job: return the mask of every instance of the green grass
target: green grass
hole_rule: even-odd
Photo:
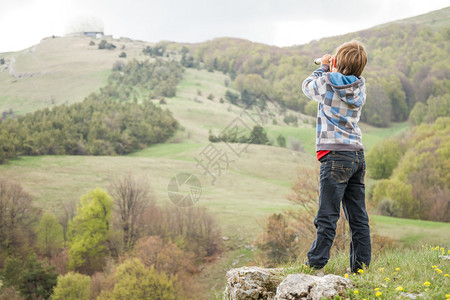
[[[20,115],[40,109],[60,104],[79,102],[91,93],[95,92],[101,87],[105,85],[113,65],[118,60],[126,61],[134,58],[143,59],[141,52],[144,45],[150,44],[133,41],[112,41],[118,48],[112,51],[106,50],[100,50],[95,46],[88,46],[92,38],[82,37],[63,37],[65,38],[43,39],[38,45],[22,51],[1,54],[8,61],[14,57],[16,61],[14,68],[15,73],[39,73],[35,76],[16,79],[9,75],[8,71],[0,71],[0,111],[12,109],[16,114]],[[123,50],[118,50],[124,45],[127,59],[119,59],[118,55]],[[93,39],[96,43],[100,41]]]
[[[269,139],[274,140],[276,144],[276,138],[281,134],[286,138],[288,147],[291,147],[292,140],[296,140],[299,141],[305,152],[314,155],[315,153],[315,142],[316,132],[315,128],[311,127],[312,126],[306,127],[298,127],[282,126],[270,125],[266,127]]]
[[[396,218],[384,216],[374,215],[371,218],[375,232],[381,235],[385,235],[399,241],[404,247],[413,248],[422,244],[441,245],[450,243],[450,223],[428,221],[407,219]]]
[[[135,152],[127,156],[132,157],[170,157],[173,159],[178,159],[193,160],[193,157],[189,157],[185,152],[191,152],[194,150],[202,151],[200,150],[208,144],[204,143],[171,143],[169,144],[156,144],[142,150]]]
[[[446,295],[450,293],[450,260],[445,260],[438,257],[444,253],[448,255],[450,250],[441,245],[436,248],[429,246],[422,246],[418,249],[393,249],[373,256],[370,267],[359,274],[347,274],[349,256],[343,253],[332,256],[329,262],[324,268],[324,274],[334,274],[347,277],[354,284],[354,288],[346,290],[345,298],[339,299],[398,299],[402,292],[422,295],[424,299],[446,299]],[[284,275],[299,273],[304,273],[311,274],[311,270],[298,261],[294,263],[280,265],[279,267],[285,268]]]
[[[365,124],[361,124],[361,128],[363,136],[363,143],[367,153],[375,144],[380,142],[389,137],[394,137],[400,135],[408,130],[409,128],[408,122],[402,122],[400,123],[392,123],[391,127],[385,128],[379,128],[375,127]]]

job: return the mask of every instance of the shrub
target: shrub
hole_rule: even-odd
[[[277,142],[279,146],[285,148],[286,146],[286,138],[284,136],[280,134],[277,138]]]
[[[110,43],[105,40],[103,40],[99,43],[98,48],[99,49],[103,49],[112,50],[116,48],[116,46],[114,44]]]

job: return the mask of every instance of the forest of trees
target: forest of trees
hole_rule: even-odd
[[[156,106],[151,103],[150,99],[159,96],[165,96],[170,97],[175,95],[176,86],[182,75],[182,68],[178,63],[158,61],[151,63],[147,61],[139,62],[134,60],[126,64],[116,64],[106,86],[98,93],[92,94],[80,103],[56,106],[51,109],[42,109],[18,118],[7,118],[0,121],[0,163],[5,163],[8,159],[26,155],[109,155],[126,154],[136,150],[141,149],[155,143],[162,143],[174,134],[178,127],[178,123],[169,111]],[[137,96],[142,99],[142,103],[138,103]]]
[[[368,96],[365,108],[361,117],[362,121],[376,126],[387,127],[392,122],[405,121],[416,103],[426,103],[430,97],[439,97],[450,93],[450,58],[448,54],[450,47],[450,27],[433,29],[427,25],[393,24],[388,26],[380,27],[341,36],[323,39],[300,46],[287,48],[280,48],[239,39],[221,38],[199,44],[184,45],[183,62],[189,62],[189,66],[197,67],[203,64],[207,69],[214,69],[229,74],[239,92],[247,91],[256,95],[264,95],[268,99],[276,101],[288,108],[303,112],[309,100],[301,93],[301,82],[315,69],[312,59],[326,53],[332,53],[340,44],[354,38],[363,42],[367,48],[369,59],[368,65],[363,75],[366,79]],[[176,48],[182,45],[171,45]]]
[[[369,172],[372,177],[379,180],[372,193],[371,201],[377,205],[380,213],[391,216],[450,222],[450,176],[449,172],[450,166],[450,117],[439,117],[436,121],[430,124],[425,122],[416,127],[401,139],[390,139],[378,144],[372,149],[367,158]]]
[[[0,178],[0,280],[2,284],[0,299],[77,299],[143,299],[151,295],[152,299],[195,299],[199,290],[191,275],[200,272],[200,265],[215,258],[222,250],[221,232],[214,217],[202,206],[180,208],[168,203],[163,206],[158,206],[147,181],[128,175],[110,181],[107,191],[99,188],[87,192],[78,203],[62,202],[62,213],[54,215],[36,208],[30,195],[17,183]]]

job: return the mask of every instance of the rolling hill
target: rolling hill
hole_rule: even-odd
[[[245,112],[243,108],[223,100],[227,89],[236,92],[240,90],[230,77],[230,72],[221,72],[214,68],[214,60],[199,54],[195,58],[203,65],[204,69],[186,68],[182,81],[178,84],[176,97],[166,98],[164,104],[158,99],[151,100],[157,105],[169,109],[180,123],[181,129],[167,143],[155,145],[126,156],[52,156],[22,157],[0,166],[0,176],[19,182],[34,198],[36,205],[47,211],[57,214],[62,202],[78,200],[87,191],[96,187],[107,188],[112,178],[129,173],[149,178],[153,192],[160,203],[168,202],[168,183],[174,175],[184,172],[198,176],[202,185],[202,194],[198,204],[205,206],[215,215],[221,226],[225,248],[220,257],[201,272],[198,279],[206,290],[215,291],[222,289],[225,270],[248,263],[253,257],[253,240],[261,231],[258,221],[269,214],[281,211],[292,206],[286,197],[291,191],[290,187],[303,168],[316,168],[318,164],[314,156],[314,117],[289,109],[280,114],[277,105],[268,102],[268,110],[275,113],[264,125],[269,137],[274,143],[280,133],[288,139],[288,148],[260,145],[251,145],[239,156],[233,154],[225,143],[213,144],[229,155],[230,160],[224,169],[215,173],[218,180],[213,184],[210,176],[203,171],[196,160],[209,145],[208,138],[210,132],[218,134]],[[40,109],[62,104],[79,102],[105,85],[112,68],[117,61],[152,59],[142,53],[142,49],[154,44],[122,38],[118,40],[107,39],[118,47],[114,50],[101,50],[97,47],[99,40],[83,37],[44,38],[39,44],[19,52],[0,54],[6,63],[0,66],[0,111],[12,111],[16,115],[22,115]],[[429,244],[439,244],[443,246],[450,240],[450,225],[446,223],[404,220],[373,215],[373,228],[376,233],[387,235],[398,240],[402,246]],[[310,58],[340,40],[350,38],[354,35],[326,39],[307,45],[283,49],[259,44],[255,46],[262,53],[303,54],[301,74],[311,69]],[[379,128],[366,124],[361,125],[364,135],[363,141],[367,149],[388,137],[408,131],[408,124],[403,120],[385,128]],[[449,7],[438,12],[382,26],[391,30],[399,25],[406,26],[413,23],[419,26],[435,20],[433,28],[448,26]],[[167,47],[170,58],[180,59],[181,44],[164,43]],[[199,49],[209,49],[217,46],[218,40],[191,46],[192,53]],[[288,125],[283,120],[287,114],[298,117],[297,125]],[[259,113],[256,109],[246,110],[255,119],[261,121]],[[305,151],[293,151],[293,145],[298,142]],[[370,36],[370,30],[355,35]],[[244,48],[254,44],[243,40]],[[127,58],[119,58],[120,52],[126,52]],[[225,45],[233,40],[220,39]],[[224,49],[217,47],[217,53]],[[283,85],[284,90],[291,85]]]

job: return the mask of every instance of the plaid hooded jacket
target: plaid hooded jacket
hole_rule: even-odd
[[[316,150],[356,151],[364,149],[362,142],[362,136],[361,131],[357,124],[360,118],[362,108],[366,99],[366,94],[365,79],[362,77],[358,78],[352,75],[346,76],[340,73],[329,73],[329,65],[323,65],[318,69],[303,82],[302,89],[303,93],[309,98],[318,102],[318,109],[316,127]]]

